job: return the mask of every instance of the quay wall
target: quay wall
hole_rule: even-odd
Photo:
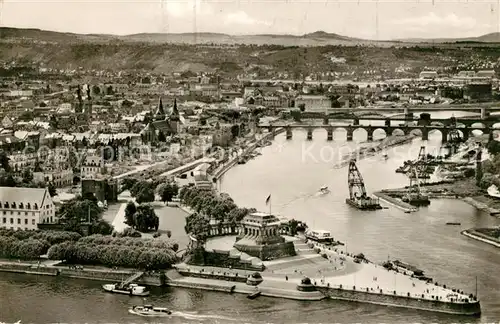
[[[137,272],[137,270],[121,270],[93,269],[89,268],[79,269],[70,269],[65,267],[51,266],[35,266],[27,264],[1,263],[0,266],[0,272],[9,272],[22,274],[26,274],[50,276],[56,276],[70,278],[84,279],[97,281],[120,282]],[[160,286],[164,283],[159,273],[157,274],[146,274],[135,282],[140,284],[144,284],[152,286]]]
[[[412,212],[417,210],[417,209],[409,204],[408,204],[390,196],[380,191],[379,192],[375,192],[374,195],[379,198],[379,199],[396,207],[406,212]]]
[[[257,145],[263,141],[271,139],[276,135],[285,132],[285,128],[279,128],[281,129],[276,129],[274,133],[271,132],[266,134],[260,139],[251,144],[243,150],[242,154],[240,155],[244,155],[249,153],[256,149]],[[239,154],[238,156],[231,159],[223,166],[221,170],[216,171],[212,177],[213,179],[217,180],[221,177],[229,170],[234,166],[236,165],[240,156]]]
[[[461,234],[465,236],[482,242],[498,247],[500,247],[500,241],[490,237],[487,235],[478,232],[473,229],[471,229],[467,230],[461,231]]]
[[[319,287],[317,286],[316,288],[331,299],[335,299],[351,301],[398,307],[426,310],[444,313],[466,315],[477,315],[481,314],[480,301],[473,301],[469,303],[455,303],[415,298],[406,296],[381,294],[374,292],[369,292],[358,290],[351,290],[335,288]]]

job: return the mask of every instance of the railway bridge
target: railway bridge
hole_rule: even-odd
[[[382,126],[360,125],[334,125],[328,124],[318,125],[304,124],[282,123],[275,123],[271,124],[264,124],[258,125],[259,128],[266,129],[270,132],[274,133],[281,128],[285,129],[287,139],[292,139],[294,129],[303,129],[307,131],[307,140],[313,140],[313,131],[316,129],[326,129],[327,141],[332,141],[334,132],[339,129],[346,130],[347,141],[352,141],[354,132],[359,129],[364,129],[367,133],[367,140],[372,141],[375,130],[383,130],[387,136],[393,135],[397,131],[401,131],[404,135],[408,135],[412,133],[419,134],[423,140],[428,140],[429,132],[438,130],[441,134],[443,143],[447,143],[451,132],[460,132],[463,140],[467,140],[473,130],[480,130],[485,134],[489,134],[498,128],[493,128],[487,125],[469,126],[459,127],[444,125],[408,125],[392,126],[388,125]]]

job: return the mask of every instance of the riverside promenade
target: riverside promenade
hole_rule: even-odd
[[[293,241],[297,252],[296,256],[269,261],[264,261],[266,268],[261,274],[263,281],[256,287],[249,286],[242,282],[237,282],[236,278],[246,278],[255,271],[204,266],[195,266],[183,263],[175,266],[177,272],[171,271],[167,272],[168,284],[172,286],[223,291],[231,291],[245,293],[253,293],[259,290],[263,296],[308,300],[319,300],[326,297],[321,291],[342,291],[357,295],[372,295],[373,299],[370,303],[383,304],[377,300],[375,295],[405,300],[417,300],[455,304],[462,304],[474,303],[467,294],[414,278],[408,275],[388,270],[381,266],[367,261],[355,262],[355,258],[351,255],[346,255],[342,247],[328,247],[317,243],[312,248],[301,239],[296,237],[286,237],[287,240]],[[207,243],[212,248],[227,249],[236,237],[227,236],[210,239]],[[309,278],[318,291],[312,292],[299,291],[297,287],[305,277]],[[331,298],[362,301],[362,298],[348,298],[333,294],[326,295]],[[393,306],[404,306],[394,302]]]

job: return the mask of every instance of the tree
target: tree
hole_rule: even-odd
[[[80,224],[89,222],[92,224],[99,222],[101,219],[102,209],[98,206],[96,201],[75,198],[62,205],[58,213],[61,220],[65,225],[64,228],[69,231],[79,232],[81,231]]]
[[[104,220],[100,220],[99,222],[92,227],[92,233],[95,234],[107,235],[111,235],[114,229],[114,227],[106,221]]]
[[[147,187],[145,188],[144,188],[135,196],[137,203],[142,204],[140,203],[148,202],[152,202],[155,200],[155,196],[153,188]]]
[[[22,179],[23,183],[31,183],[33,180],[33,174],[29,168],[25,168],[27,169],[24,169],[22,175]]]
[[[10,172],[11,170],[9,163],[10,160],[6,152],[2,150],[0,150],[0,167],[2,167],[6,172]]]
[[[57,191],[53,183],[51,181],[48,185],[48,189],[47,187],[49,193],[51,197],[53,197],[57,195]]]
[[[134,215],[134,227],[143,232],[150,230],[157,231],[159,226],[159,219],[154,210],[152,206],[148,205],[139,205],[135,214]]]
[[[172,201],[173,197],[175,197],[178,193],[179,189],[176,183],[174,182],[170,182],[168,183],[160,184],[158,187],[157,191],[160,197],[161,197],[161,201],[167,204],[168,206],[168,202]]]
[[[137,179],[133,178],[126,178],[121,181],[121,190],[125,191],[127,190],[131,190],[134,185],[139,182]]]
[[[130,226],[134,226],[134,214],[136,213],[137,209],[135,203],[131,201],[129,201],[126,206],[125,211],[125,224],[129,225]]]

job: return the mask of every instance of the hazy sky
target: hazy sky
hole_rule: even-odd
[[[256,34],[261,33],[302,34],[322,30],[348,36],[375,39],[388,39],[418,37],[454,37],[475,36],[499,31],[499,8],[500,0],[489,1],[481,0],[398,0],[358,0],[323,1],[315,0],[263,0],[257,1],[217,0],[156,0],[0,0],[1,12],[0,26],[29,27],[51,30],[84,33],[130,34],[145,32],[215,32],[231,34]]]

